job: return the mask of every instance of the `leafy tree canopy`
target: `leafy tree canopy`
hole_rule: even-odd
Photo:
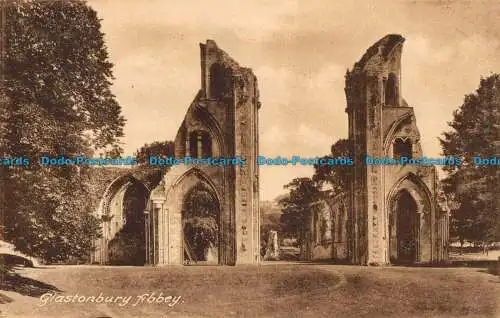
[[[4,78],[2,89],[3,98],[0,153],[12,156],[26,156],[30,158],[30,166],[26,168],[2,167],[0,185],[5,198],[4,234],[6,239],[12,242],[23,252],[53,261],[66,259],[70,256],[85,257],[91,247],[91,238],[99,235],[98,222],[89,213],[91,209],[88,201],[88,169],[83,167],[40,167],[37,158],[43,154],[73,156],[81,154],[92,155],[98,151],[108,155],[117,155],[121,153],[119,138],[123,136],[124,121],[120,106],[111,92],[112,70],[97,13],[83,1],[10,1],[4,4],[6,12]]]
[[[183,218],[184,234],[197,258],[197,260],[204,260],[206,250],[210,247],[218,246],[219,234],[219,204],[212,192],[200,184],[191,189],[185,198],[182,212]]]
[[[500,199],[497,193],[500,182],[500,171],[497,165],[478,165],[473,163],[474,157],[489,158],[496,157],[500,160],[500,74],[494,74],[486,78],[482,78],[478,89],[473,93],[465,96],[464,103],[453,114],[453,120],[449,122],[450,130],[444,133],[440,140],[444,156],[456,156],[462,159],[464,164],[460,167],[448,166],[444,168],[449,174],[444,181],[444,191],[457,202],[459,207],[453,213],[452,230],[461,240],[480,241],[490,242],[496,240],[500,240]]]
[[[150,156],[169,157],[174,157],[174,142],[170,141],[164,141],[160,142],[156,141],[151,144],[147,143],[137,150],[135,155],[138,163],[141,164],[148,164]]]
[[[305,233],[309,224],[310,216],[317,208],[317,202],[321,199],[322,195],[316,183],[310,178],[296,178],[284,187],[289,190],[289,195],[280,199],[280,204],[282,207],[281,221],[283,225],[283,231],[286,237],[297,237],[299,244],[303,241]]]
[[[315,165],[314,167],[315,171],[312,179],[321,186],[326,185],[330,187],[333,194],[336,194],[346,192],[348,189],[350,173],[352,172],[352,166],[346,165],[338,165],[334,166],[330,165]],[[331,154],[323,157],[326,159],[334,159],[343,157],[346,158],[351,157],[351,144],[349,140],[345,139],[340,139],[331,146]]]

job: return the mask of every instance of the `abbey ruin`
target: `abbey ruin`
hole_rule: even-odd
[[[324,202],[322,210],[312,215],[309,234],[303,257],[310,260],[319,259],[333,259],[355,264],[366,265],[432,263],[447,259],[447,244],[449,237],[449,214],[437,203],[438,180],[435,166],[411,165],[365,165],[364,160],[367,155],[380,158],[417,158],[423,156],[414,110],[401,95],[402,80],[401,61],[404,37],[392,34],[384,37],[370,47],[363,56],[346,75],[345,86],[348,120],[348,139],[352,147],[352,156],[355,162],[349,182],[349,189]]]
[[[92,256],[92,263],[109,264],[113,249],[122,248],[113,243],[128,226],[135,223],[133,232],[143,232],[135,238],[142,242],[137,243],[130,259],[139,258],[144,253],[144,263],[152,265],[213,264],[225,265],[252,264],[260,262],[259,207],[259,171],[255,159],[258,153],[258,112],[261,106],[256,78],[251,69],[239,66],[229,55],[218,47],[214,41],[209,40],[204,44],[200,44],[201,60],[201,88],[189,107],[175,139],[175,158],[237,157],[246,158],[246,165],[201,165],[197,166],[179,165],[171,167],[156,187],[148,189],[136,178],[128,175],[115,179],[107,189],[96,214],[103,220],[104,237],[96,241],[96,249]],[[204,244],[193,241],[198,233],[187,225],[185,212],[195,193],[207,197],[210,212],[205,219],[211,221],[216,232],[212,240]],[[127,212],[124,200],[132,191],[139,192],[135,207]]]
[[[257,79],[251,70],[240,66],[212,41],[201,44],[201,88],[189,107],[175,139],[175,157],[241,157],[246,159],[246,165],[212,166],[172,166],[158,184],[148,185],[131,175],[120,176],[109,185],[100,203],[97,214],[103,221],[104,236],[96,241],[92,262],[108,265],[115,252],[125,248],[116,243],[122,232],[142,233],[135,236],[136,245],[128,251],[129,258],[142,259],[139,263],[154,265],[209,264],[228,265],[260,263],[259,169],[256,160],[259,153],[258,114],[260,107]],[[346,111],[348,115],[348,139],[352,147],[353,168],[346,193],[338,193],[323,202],[320,210],[311,212],[310,221],[302,248],[302,258],[306,260],[330,259],[360,265],[436,263],[447,259],[447,244],[449,237],[449,213],[438,204],[437,196],[439,191],[437,172],[435,166],[413,165],[363,165],[366,155],[379,158],[415,158],[423,156],[414,110],[401,95],[402,80],[401,59],[404,40],[403,36],[391,34],[384,37],[373,45],[345,76]],[[197,207],[205,212],[216,232],[209,243],[197,243],[196,238],[202,235],[193,228],[187,210],[199,194],[206,199]]]

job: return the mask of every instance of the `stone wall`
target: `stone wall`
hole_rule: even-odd
[[[158,242],[149,243],[160,246],[169,245],[169,253],[158,252],[160,257],[152,263],[165,264],[179,264],[183,257],[181,219],[182,199],[190,187],[195,186],[195,180],[207,183],[217,194],[220,205],[220,224],[221,240],[219,258],[219,264],[231,265],[256,263],[260,261],[260,228],[258,184],[259,171],[255,161],[258,151],[258,112],[260,105],[256,77],[250,69],[239,66],[229,55],[218,47],[214,41],[209,40],[200,46],[201,66],[201,89],[189,107],[175,139],[175,157],[193,156],[193,136],[203,134],[211,140],[209,153],[201,156],[233,158],[240,157],[246,160],[245,165],[211,166],[201,166],[186,168],[175,167],[165,176],[163,184],[164,194],[155,199],[160,206],[158,232]],[[192,169],[196,169],[196,173],[192,175]]]
[[[437,220],[441,217],[436,214],[436,193],[437,175],[434,167],[366,165],[364,159],[366,155],[380,158],[393,157],[393,143],[399,138],[410,143],[412,157],[423,156],[419,134],[413,110],[401,96],[401,57],[404,38],[399,35],[390,34],[386,36],[370,47],[362,58],[346,76],[347,111],[349,119],[349,138],[353,144],[353,157],[355,161],[353,175],[350,181],[350,215],[348,254],[351,262],[357,264],[389,264],[389,252],[388,227],[390,211],[390,203],[397,190],[412,189],[421,202],[416,203],[423,207],[420,216],[418,261],[427,262],[439,261],[443,256],[443,242],[437,243],[438,237],[446,237],[447,227]]]
[[[303,243],[301,256],[299,257],[303,260],[333,260],[341,262],[345,262],[348,258],[347,249],[348,243],[350,239],[348,231],[349,216],[348,195],[344,193],[334,197],[323,200],[319,210],[312,214],[311,221],[310,232],[306,236],[311,239]]]

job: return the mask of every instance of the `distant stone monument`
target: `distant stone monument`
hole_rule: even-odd
[[[278,235],[277,231],[271,230],[270,229],[268,239],[265,256],[264,255],[264,260],[278,260],[280,256],[280,253],[278,241]]]

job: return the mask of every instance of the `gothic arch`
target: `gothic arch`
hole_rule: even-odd
[[[191,167],[177,177],[171,184],[166,193],[167,198],[170,190],[171,191],[172,189],[177,187],[181,182],[192,174],[196,176],[198,178],[203,182],[207,184],[214,193],[219,203],[223,201],[221,201],[221,196],[217,190],[216,186],[212,181],[209,176],[200,169],[196,167]]]
[[[226,147],[223,136],[222,130],[217,120],[206,108],[201,106],[197,104],[194,110],[194,115],[198,121],[200,121],[203,125],[207,129],[211,136],[216,142],[218,147],[219,155],[223,156],[226,152]]]
[[[104,193],[101,199],[99,207],[97,211],[97,216],[105,215],[109,213],[109,205],[114,196],[121,191],[126,191],[127,187],[133,184],[136,184],[140,186],[144,189],[146,193],[150,193],[150,189],[143,183],[137,179],[131,174],[126,174],[116,178],[109,184]]]
[[[148,250],[150,254],[149,258],[155,264],[175,264],[180,265],[184,264],[185,248],[186,244],[183,233],[183,219],[182,212],[186,197],[194,187],[201,185],[212,193],[217,202],[219,214],[219,229],[218,260],[218,264],[223,263],[224,259],[223,251],[224,233],[224,222],[222,222],[223,198],[218,188],[211,178],[202,170],[196,167],[188,167],[180,165],[173,167],[165,177],[164,182],[158,188],[163,194],[163,195],[154,190],[153,193],[163,199],[159,202],[149,211],[150,217],[149,225],[150,227],[150,233],[158,232],[152,236],[157,236],[157,240],[152,238],[149,240],[150,244]],[[155,201],[156,197],[151,199]]]
[[[219,153],[218,145],[216,143],[216,148],[214,152],[213,146],[212,135],[208,131],[201,129],[192,130],[189,134],[189,153],[191,157],[200,158],[204,158],[211,157],[215,154]]]
[[[116,251],[113,246],[121,244],[120,233],[131,225],[130,221],[129,217],[141,218],[143,211],[139,211],[140,215],[126,215],[129,210],[125,211],[125,203],[128,202],[127,194],[131,194],[129,190],[135,187],[139,189],[139,193],[143,193],[144,197],[139,198],[146,205],[150,191],[147,186],[131,174],[126,174],[116,178],[109,184],[102,197],[98,208],[95,214],[102,221],[101,225],[102,227],[103,235],[99,240],[94,242],[95,251],[93,252],[91,261],[94,263],[107,264],[111,261],[117,261],[121,264],[132,264],[134,260],[128,259],[127,261],[123,255],[110,255],[116,252],[121,252],[119,247]],[[144,265],[142,264],[134,264],[137,265]]]
[[[399,84],[398,77],[395,73],[391,72],[388,76],[385,88],[385,101],[387,106],[399,106]]]
[[[214,188],[210,187],[207,183],[200,180],[199,182],[189,188],[184,194],[182,200],[181,218],[182,222],[181,230],[183,238],[183,248],[184,252],[183,259],[183,264],[188,265],[209,264],[220,264],[221,238],[222,217],[221,212],[221,205]],[[203,225],[200,225],[200,220],[202,220]]]
[[[400,239],[397,233],[402,223],[397,223],[401,210],[401,198],[405,199],[407,208],[412,205],[411,200],[415,205],[412,214],[405,214],[408,218],[409,228],[415,236],[412,239],[415,245],[415,255],[406,260],[412,262],[426,262],[431,260],[432,256],[432,221],[434,214],[433,198],[431,192],[418,176],[413,173],[409,173],[396,182],[387,196],[386,203],[386,217],[388,221],[386,226],[387,247],[387,259],[393,262],[397,259],[400,252],[397,241]]]
[[[395,182],[392,188],[389,192],[387,196],[387,202],[389,202],[399,190],[403,189],[408,187],[408,185],[413,185],[412,190],[416,190],[416,191],[420,190],[419,197],[419,201],[426,200],[428,203],[428,211],[429,213],[434,211],[434,207],[432,203],[433,202],[432,197],[433,197],[431,192],[425,183],[414,173],[410,172]],[[407,184],[405,187],[405,182]],[[413,191],[412,194],[416,192]]]
[[[182,153],[176,153],[176,156],[185,156],[188,149],[186,143],[189,138],[190,133],[194,130],[200,130],[207,131],[210,135],[213,143],[215,140],[216,149],[215,156],[224,156],[226,153],[226,145],[223,131],[218,121],[212,113],[208,110],[207,102],[202,99],[203,92],[200,90],[188,108],[187,113],[176,136],[177,149]]]
[[[420,240],[421,215],[418,211],[418,205],[413,195],[408,190],[403,188],[396,193],[392,199],[389,209],[389,225],[388,229],[389,235],[389,259],[391,263],[412,263],[417,262],[420,258],[419,252]]]
[[[384,152],[387,157],[391,148],[390,146],[393,142],[395,138],[395,135],[397,131],[401,126],[405,120],[411,119],[413,115],[413,113],[409,111],[397,118],[390,127],[385,138],[384,143]]]
[[[209,80],[210,88],[209,87],[210,98],[223,98],[227,95],[231,93],[232,88],[232,84],[231,79],[232,75],[231,68],[227,67],[222,63],[218,63],[216,62],[211,65],[209,70],[210,78]]]

